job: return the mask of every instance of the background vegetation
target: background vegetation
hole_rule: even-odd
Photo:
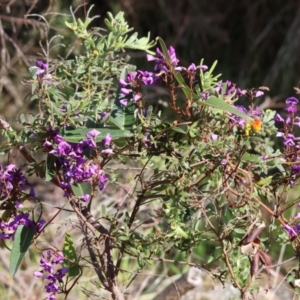
[[[84,18],[88,5],[95,4],[94,13],[103,17],[110,11],[115,14],[119,11],[124,11],[130,26],[136,28],[140,35],[145,35],[150,31],[153,38],[160,36],[165,40],[167,45],[175,46],[179,58],[183,64],[204,58],[206,64],[211,65],[215,59],[219,61],[216,71],[223,74],[223,78],[228,78],[242,87],[260,86],[264,85],[270,87],[270,95],[273,101],[267,106],[282,107],[275,100],[283,100],[292,93],[292,86],[298,85],[300,64],[298,57],[300,50],[300,9],[298,0],[284,1],[274,1],[268,0],[248,1],[233,0],[225,3],[221,0],[202,1],[194,0],[184,0],[180,1],[164,0],[145,1],[137,0],[106,0],[98,1],[76,0],[60,1],[50,0],[46,1],[36,0],[0,0],[1,35],[0,80],[1,103],[0,113],[6,116],[13,115],[14,111],[22,109],[26,93],[20,81],[27,73],[27,68],[31,64],[30,60],[37,59],[40,51],[39,42],[43,35],[43,27],[36,16],[25,20],[23,15],[30,14],[56,12],[69,14],[69,6],[76,7],[83,4],[75,15]],[[52,22],[52,35],[62,33],[62,24]],[[102,26],[103,18],[94,20],[94,25]],[[64,55],[64,47],[56,49],[57,55]],[[136,63],[141,66],[144,62],[136,56]],[[63,40],[65,44],[75,42]]]

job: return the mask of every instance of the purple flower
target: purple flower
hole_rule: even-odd
[[[50,282],[49,283],[45,285],[45,291],[51,295],[48,295],[48,299],[56,299],[56,298],[55,294],[59,291],[59,287],[56,283],[57,281],[62,282],[63,277],[65,276],[68,270],[69,269],[65,267],[58,269],[55,273],[54,268],[55,270],[55,265],[60,265],[62,264],[64,260],[63,256],[61,252],[57,253],[53,253],[53,252],[49,250],[43,252],[40,261],[40,266],[42,270],[34,272],[33,275],[38,278],[41,278],[43,274],[47,274],[46,275],[45,279]]]
[[[66,113],[67,111],[67,105],[62,105],[60,109],[60,110],[62,113]]]
[[[176,56],[176,54],[175,49],[171,46],[170,45],[168,52],[170,56],[171,60],[175,67],[176,65],[177,67],[177,65],[179,61]]]
[[[159,81],[159,77],[154,73],[153,72],[143,71],[139,70],[137,73],[137,78],[139,78],[143,84],[148,85],[152,85],[158,82]]]
[[[242,96],[246,95],[247,91],[248,90],[242,90],[239,88],[237,88],[237,94],[238,96]]]
[[[101,151],[101,153],[108,154],[112,154],[113,152],[113,150],[111,149],[105,149]]]
[[[284,137],[284,133],[282,132],[277,132],[276,135],[276,137]]]
[[[50,148],[52,145],[52,143],[51,142],[46,140],[42,145],[42,146],[46,148]]]
[[[300,172],[300,165],[296,164],[292,166],[292,171],[291,169],[292,173],[293,174],[299,174]]]
[[[35,197],[35,192],[33,188],[34,187],[30,187],[29,195],[32,197]]]
[[[226,159],[222,159],[221,161],[221,165],[225,166],[227,164],[227,160]]]
[[[42,219],[37,223],[37,232],[39,233],[43,230],[44,226],[46,223],[46,221]]]
[[[289,116],[288,115],[285,121],[286,124],[290,124],[291,122],[291,117]]]
[[[285,120],[278,114],[276,114],[274,118],[275,120],[275,121],[279,122],[283,122]]]
[[[236,108],[242,112],[246,114],[247,113],[247,109],[243,106],[239,105],[235,105]]]
[[[33,273],[34,276],[38,278],[42,277],[43,276],[43,272],[39,271],[37,271]]]
[[[92,130],[86,134],[86,137],[89,139],[93,139],[97,137],[100,133],[98,130],[94,129]]]
[[[285,102],[286,102],[286,104],[290,105],[294,105],[298,104],[298,99],[297,99],[294,97],[289,97],[291,98],[287,98]]]
[[[236,94],[238,96],[242,96],[246,94],[246,91],[242,91],[242,90],[238,88],[237,89],[235,84],[228,80],[227,79],[226,83],[225,83],[221,81],[218,84],[215,88],[215,90],[220,96],[223,92],[225,96],[232,95]],[[224,91],[224,84],[226,84],[226,88]]]
[[[124,106],[127,106],[129,100],[124,98],[125,99],[120,99],[120,104]]]
[[[125,96],[130,94],[131,92],[132,94],[132,89],[123,88],[122,87],[120,91],[125,95]]]
[[[72,149],[71,145],[68,143],[64,141],[62,141],[58,144],[57,149],[57,154],[62,155],[60,156],[65,156],[69,155]]]
[[[139,94],[134,94],[133,101],[136,102],[140,100],[141,98],[142,100],[142,96]]]
[[[23,204],[21,202],[17,201],[15,201],[15,204],[16,208],[23,208]]]
[[[147,60],[150,61],[155,61],[156,63],[155,67],[154,68],[155,72],[168,72],[166,61],[165,57],[161,51],[157,48],[156,51],[156,55],[158,56],[149,55],[148,53],[147,58]],[[177,59],[175,50],[171,45],[168,50],[168,53],[170,57],[172,63],[175,68],[178,64],[179,60]]]
[[[246,124],[246,120],[245,120],[242,118],[234,114],[232,116],[232,120],[234,123],[240,127],[244,127]],[[238,105],[236,105],[235,108],[236,108],[242,112],[246,114],[247,113],[247,109],[245,107]]]
[[[108,117],[108,113],[106,112],[102,112],[101,115],[102,118],[105,119]]]
[[[86,194],[84,195],[80,198],[83,202],[88,202],[90,198],[90,195],[88,194]]]
[[[110,133],[108,133],[103,140],[104,147],[105,146],[110,146],[112,139],[112,137]]]
[[[296,106],[298,103],[298,99],[297,99],[294,97],[289,97],[291,98],[287,98],[285,102],[287,103],[285,104],[289,105],[285,110],[290,114],[295,114],[297,111],[297,106]]]
[[[196,71],[197,68],[195,64],[193,63],[186,69],[189,71]]]
[[[35,225],[35,222],[29,219],[29,213],[23,214],[25,213],[18,213],[18,214],[14,216],[12,220],[5,222],[2,220],[0,220],[0,228],[3,232],[0,235],[0,240],[3,239],[13,239],[14,237],[15,232],[17,229],[19,225],[24,225],[27,227],[31,227]],[[39,222],[38,223],[38,227],[39,229],[39,224],[41,221]]]
[[[12,199],[14,202],[19,200],[18,193],[24,192],[25,190],[29,189],[29,196],[35,197],[34,196],[34,191],[31,185],[32,184],[29,184],[22,171],[14,165],[10,163],[3,171],[3,168],[0,164],[0,193],[1,197],[10,197],[10,196],[13,191],[13,196],[14,198]]]
[[[41,61],[37,61],[37,63],[36,63],[39,68],[43,70],[47,70],[48,69],[48,65],[44,63]]]
[[[300,117],[295,117],[294,125],[298,126],[299,128],[300,126]]]
[[[284,144],[286,146],[293,146],[295,145],[294,140],[295,140],[295,136],[293,134],[289,134],[285,137]]]
[[[146,57],[147,57],[147,61],[157,61],[157,57],[154,56],[150,54],[147,54]]]
[[[202,65],[198,67],[203,71],[207,71],[208,70],[208,66],[204,65]]]
[[[200,70],[205,71],[209,68],[205,65],[201,65],[197,66],[193,63],[187,68],[187,71],[192,72],[196,71],[198,69],[202,69]]]
[[[203,100],[207,100],[208,99],[210,95],[208,91],[205,91],[201,92],[202,101]]]
[[[68,272],[68,267],[64,267],[60,269],[59,269],[54,276],[55,276],[56,280],[61,281],[62,281],[63,276]]]
[[[132,83],[136,77],[137,72],[136,74],[136,72],[131,72],[126,75],[126,80],[128,83]]]
[[[122,79],[121,80],[120,78],[119,83],[122,87],[126,87],[129,83]]]
[[[38,68],[36,74],[37,76],[41,76],[48,68],[48,65],[44,63],[41,61],[37,61],[37,63],[36,63]]]
[[[56,293],[60,290],[59,289],[58,285],[54,282],[51,282],[45,286],[45,289],[47,293]]]
[[[257,116],[260,117],[261,115],[261,113],[258,107],[256,107],[251,111],[251,115],[253,116]]]
[[[100,175],[98,181],[99,185],[99,189],[102,190],[103,190],[105,186],[105,182],[106,183],[108,179],[108,175],[107,175],[103,173],[101,174]]]
[[[259,97],[264,95],[264,92],[260,91],[255,91],[254,94],[255,97]]]
[[[61,136],[57,134],[53,137],[53,141],[54,139],[55,143],[59,143],[65,140],[64,139],[62,136]]]
[[[282,227],[282,228],[287,231],[290,237],[297,237],[298,233],[295,231],[296,230],[289,225],[287,224]]]
[[[297,107],[293,105],[292,105],[290,106],[289,106],[286,108],[284,109],[290,114],[295,114],[297,111]]]
[[[210,137],[212,141],[216,141],[218,139],[218,135],[213,133],[212,134],[211,132]]]

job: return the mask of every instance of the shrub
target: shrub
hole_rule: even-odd
[[[49,299],[55,299],[58,293],[68,295],[85,274],[90,274],[87,267],[92,268],[101,286],[112,294],[113,299],[124,299],[125,290],[120,287],[126,272],[136,274],[155,261],[178,261],[166,257],[165,253],[180,253],[187,257],[179,263],[204,269],[208,271],[217,265],[219,270],[211,275],[222,281],[231,281],[244,297],[256,275],[260,272],[259,264],[269,273],[272,263],[267,250],[290,240],[296,252],[299,248],[299,232],[298,215],[288,218],[287,210],[299,202],[298,197],[290,201],[288,191],[296,188],[299,175],[298,139],[293,132],[300,125],[297,115],[297,100],[294,96],[286,100],[287,107],[282,117],[271,110],[261,111],[256,103],[268,88],[242,90],[230,81],[220,81],[220,75],[213,75],[215,64],[209,67],[202,62],[184,67],[180,65],[174,47],[167,48],[160,38],[150,42],[150,37],[138,38],[119,13],[114,17],[111,13],[105,21],[107,29],[89,28],[92,18],[87,18],[85,22],[73,17],[72,22],[64,22],[83,46],[72,59],[51,59],[49,49],[55,38],[51,39],[44,50],[45,58],[30,68],[32,93],[31,100],[39,108],[30,115],[20,115],[21,130],[15,131],[5,120],[1,119],[3,153],[9,154],[12,147],[17,147],[28,163],[22,166],[11,164],[1,169],[1,208],[4,212],[1,218],[1,239],[6,243],[12,240],[10,271],[14,276],[29,246],[42,251],[40,265],[34,275],[46,279],[45,289]],[[41,178],[47,183],[52,182],[63,191],[64,196],[53,210],[45,207],[47,203],[38,198],[27,178],[33,174]],[[54,245],[45,239],[58,217],[66,211],[73,216],[58,229],[65,232],[64,246]],[[145,51],[148,59],[154,66],[153,71],[137,70],[129,61],[128,50]],[[166,91],[167,108],[163,109],[155,99],[150,106],[147,96],[149,91],[155,91],[159,87]],[[190,263],[187,256],[200,247],[203,255],[197,263]],[[273,148],[272,137],[283,137],[283,150]],[[136,261],[135,270],[123,263],[128,257]],[[247,99],[247,106],[235,105],[241,96]],[[105,193],[115,200],[108,205],[103,203]],[[266,232],[274,238],[260,240],[259,236]],[[155,52],[151,50],[157,42],[161,45]],[[282,125],[279,131],[275,126],[275,121]],[[78,237],[82,245],[75,242]],[[53,217],[47,217],[45,210]]]

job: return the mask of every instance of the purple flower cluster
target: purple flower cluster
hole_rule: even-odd
[[[300,231],[300,224],[295,224],[292,226],[288,224],[287,224],[282,227],[286,232],[287,230],[287,232],[291,238],[296,237],[297,237]],[[300,218],[300,213],[297,213],[295,217],[294,216],[294,220],[296,220]],[[299,207],[300,207],[299,203],[298,206]]]
[[[166,73],[170,71],[170,67],[166,61],[166,59],[164,55],[160,50],[158,47],[156,50],[156,56],[155,56],[148,54],[147,56],[147,60],[150,61],[155,61],[155,64],[154,71],[159,74],[156,75],[159,76],[164,73]],[[209,68],[205,65],[201,65],[197,66],[193,63],[187,68],[186,68],[182,66],[178,66],[179,60],[176,55],[176,51],[175,50],[171,45],[168,50],[168,54],[169,54],[172,65],[176,71],[180,71],[193,72],[197,71],[199,69],[205,71]]]
[[[257,117],[261,117],[261,114],[258,107],[257,107],[254,109],[248,111],[244,106],[239,105],[235,105],[235,109],[236,108],[245,114],[247,114],[250,116]],[[231,119],[231,123],[232,121],[238,127],[243,129],[247,123],[246,120],[234,114],[233,114]]]
[[[245,90],[241,90],[240,88],[236,88],[236,84],[232,83],[232,82],[228,80],[225,82],[226,86],[226,88],[224,94],[226,96],[237,95],[238,97],[246,95],[247,91]],[[224,82],[220,81],[215,89],[215,90],[220,96],[222,93],[222,91],[224,84]]]
[[[39,278],[43,276],[44,274],[46,275],[45,279],[50,282],[45,286],[45,288],[46,292],[50,294],[46,297],[50,300],[54,300],[56,299],[56,295],[59,291],[60,289],[58,284],[56,282],[61,283],[63,278],[66,274],[68,272],[68,268],[66,267],[60,268],[55,271],[55,267],[56,265],[60,265],[62,264],[64,260],[63,255],[62,253],[53,253],[52,251],[48,250],[49,251],[44,251],[40,260],[40,266],[43,270],[34,272],[34,276]]]
[[[282,137],[288,134],[288,131],[293,128],[289,128],[289,125],[293,125],[292,124],[300,127],[300,118],[296,116],[297,110],[298,99],[297,99],[294,97],[289,97],[291,98],[287,98],[286,101],[285,101],[288,106],[284,109],[287,111],[287,115],[286,118],[283,118],[280,114],[276,114],[275,117],[275,121],[284,123],[285,133],[278,133],[278,136]]]
[[[147,56],[147,60],[150,61],[155,61],[155,64],[154,71],[159,73],[162,72],[167,72],[169,71],[168,66],[166,63],[166,59],[164,55],[160,50],[158,47],[156,50],[156,54],[157,56],[150,55],[149,53]],[[178,65],[179,61],[176,55],[175,49],[171,46],[170,46],[168,50],[168,53],[170,57],[172,63],[175,67]]]
[[[5,222],[4,220],[0,219],[0,229],[1,231],[0,236],[0,240],[7,239],[14,239],[15,232],[17,229],[19,225],[24,225],[27,227],[33,227],[36,223],[33,221],[29,219],[29,213],[17,213],[11,221]],[[37,232],[41,232],[45,223],[46,223],[45,220],[40,220],[37,224]],[[20,204],[19,207],[23,207]]]
[[[293,226],[291,226],[287,224],[282,227],[282,228],[287,231],[287,232],[291,238],[293,237],[297,237],[299,232],[300,232],[300,224],[297,224]]]
[[[38,69],[36,73],[37,76],[39,76],[45,73],[48,69],[48,65],[44,63],[41,61],[37,61],[37,65]]]
[[[160,79],[159,77],[154,74],[156,73],[145,71],[138,71],[136,72],[128,73],[126,77],[126,80],[122,80],[122,79],[119,81],[121,86],[122,99],[120,99],[120,103],[124,106],[126,106],[127,105],[129,101],[133,101],[135,103],[140,100],[142,99],[142,94],[140,91],[140,87],[143,85],[153,85],[157,84]]]
[[[285,152],[288,156],[289,162],[295,161],[299,161],[300,157],[298,154],[300,147],[300,137],[296,137],[293,133],[294,126],[300,127],[300,119],[297,115],[296,117],[298,100],[294,96],[286,99],[287,106],[284,110],[288,113],[284,118],[279,114],[275,114],[275,121],[283,123],[283,130],[281,133],[279,130],[276,136],[283,138],[283,143],[286,148]],[[300,174],[300,164],[293,164],[291,167],[291,174]],[[291,185],[293,182],[291,180]]]
[[[38,78],[39,79],[41,83],[53,83],[53,79],[51,75],[51,74],[48,73],[48,65],[45,63],[41,61],[37,61],[36,65],[35,67],[31,67],[37,69],[36,73],[35,73]]]
[[[14,165],[15,164],[10,164],[3,169],[3,165],[0,165],[0,197],[3,198],[13,198],[17,199],[16,195],[19,194],[27,189],[29,189],[29,195],[33,197],[36,196],[32,187],[28,182],[21,170]]]
[[[61,165],[63,182],[61,182],[61,187],[64,191],[66,196],[72,195],[71,184],[86,182],[90,182],[94,185],[98,185],[99,189],[103,190],[108,179],[108,177],[100,167],[99,165],[86,159],[84,155],[84,151],[93,150],[97,151],[96,137],[101,133],[93,128],[86,136],[87,138],[77,143],[70,143],[65,141],[63,137],[60,136],[56,130],[49,129],[48,136],[50,132],[50,138],[43,143],[43,147],[49,150],[49,153],[56,155],[58,158],[59,165]],[[102,141],[102,149],[101,153],[106,154],[110,154],[114,151],[109,147],[111,146],[112,138],[111,134],[107,134],[105,138]],[[84,195],[81,200],[84,201],[88,201],[90,195]]]
[[[126,106],[130,100],[135,103],[142,99],[143,95],[140,91],[140,87],[143,85],[155,85],[161,82],[161,75],[170,71],[170,66],[167,61],[163,53],[157,48],[156,51],[156,56],[148,54],[147,57],[147,61],[155,61],[154,72],[142,71],[141,70],[127,74],[126,78],[125,80],[121,79],[120,81],[121,89],[122,96],[120,100],[121,105]],[[176,55],[175,49],[173,47],[169,47],[168,51],[171,61],[174,70],[180,71],[184,71],[187,73],[193,73],[200,69],[205,71],[209,68],[205,65],[197,66],[193,63],[187,68],[178,65],[179,61]]]
[[[34,197],[35,195],[34,191],[32,187],[28,182],[21,170],[14,165],[12,163],[3,169],[0,165],[0,187],[1,199],[5,201],[3,204],[10,208],[11,214],[9,219],[5,221],[2,219],[0,219],[0,239],[13,239],[16,230],[19,225],[24,225],[28,227],[33,227],[36,223],[29,218],[29,213],[20,212],[16,209],[24,207],[23,206],[20,199],[24,197],[26,189],[30,189],[28,195]],[[37,224],[37,231],[40,232],[45,224],[45,220],[40,220]]]

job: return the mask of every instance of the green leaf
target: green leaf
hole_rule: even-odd
[[[76,30],[78,27],[76,23],[70,23],[66,21],[65,20],[65,25],[69,28],[73,30]]]
[[[127,130],[123,130],[112,128],[104,127],[106,128],[97,128],[97,130],[101,133],[95,138],[96,142],[99,142],[103,140],[108,133],[110,133],[113,141],[118,140],[124,138],[132,137],[133,135],[132,131]],[[89,128],[75,128],[77,129],[69,130],[65,130],[61,132],[61,134],[64,138],[67,141],[76,143],[84,139],[86,139],[86,134],[90,132],[93,129]]]
[[[245,234],[246,233],[245,229],[239,228],[234,228],[234,232],[235,232],[239,234]]]
[[[19,225],[15,233],[12,249],[10,259],[10,276],[14,276],[19,267],[21,262],[31,243],[36,232],[37,226],[37,225],[31,226],[33,227],[28,227],[24,225]]]
[[[186,125],[184,126],[178,126],[172,127],[172,129],[173,131],[185,134],[189,133],[188,132],[187,126]]]
[[[251,118],[233,106],[224,101],[223,99],[215,97],[216,96],[211,96],[207,101],[203,102],[203,103],[221,110],[227,112],[234,114],[248,121],[251,121]]]
[[[91,195],[92,191],[92,186],[90,182],[81,182],[83,183],[71,184],[72,191],[76,197],[81,197],[87,194],[90,195]]]
[[[174,77],[175,77],[180,86],[181,86],[184,93],[187,98],[191,98],[191,96],[196,96],[186,84],[184,79],[180,73],[180,72],[173,70]],[[169,54],[166,46],[163,40],[159,37],[156,39],[158,40],[161,47],[163,53],[166,59],[170,66],[172,66],[173,65]]]
[[[183,237],[184,238],[188,238],[188,235],[187,234],[179,225],[175,224],[173,225],[171,225],[172,231],[173,229],[173,234],[175,238]]]
[[[243,155],[242,160],[242,161],[253,162],[261,162],[261,158],[257,155],[253,155],[247,152]]]
[[[137,261],[140,268],[143,268],[145,265],[145,263],[143,259],[139,254],[137,257]]]
[[[101,212],[102,216],[106,215],[106,205],[102,204],[101,207]]]
[[[50,154],[47,155],[46,166],[46,175],[45,181],[50,181],[54,178],[56,174],[55,167],[56,157],[54,155]]]
[[[120,100],[123,97],[121,93],[121,85],[119,84],[117,95],[113,104],[112,111],[109,120],[113,124],[120,129],[124,130],[125,129],[132,128],[132,127],[136,122],[134,114],[134,109],[135,107],[133,102],[129,102],[126,106],[121,105]],[[120,79],[126,80],[127,70],[127,68],[123,68]]]
[[[214,255],[210,255],[207,261],[207,265],[208,264],[213,261],[214,257]]]
[[[74,277],[79,275],[80,273],[80,269],[78,265],[78,259],[73,241],[69,233],[65,233],[65,239],[63,249],[63,253],[65,258],[66,258],[63,263],[63,267],[67,267],[68,269],[68,274],[70,277]],[[70,262],[73,261],[74,263]]]
[[[265,178],[264,178],[257,182],[257,185],[262,186],[268,186],[272,181],[273,176],[269,176]]]
[[[109,121],[114,124],[118,128],[123,130],[131,128],[136,122],[134,115],[134,104],[133,102],[129,102],[126,106],[122,107],[119,102],[119,107],[116,107],[116,103],[113,110],[109,118]]]

